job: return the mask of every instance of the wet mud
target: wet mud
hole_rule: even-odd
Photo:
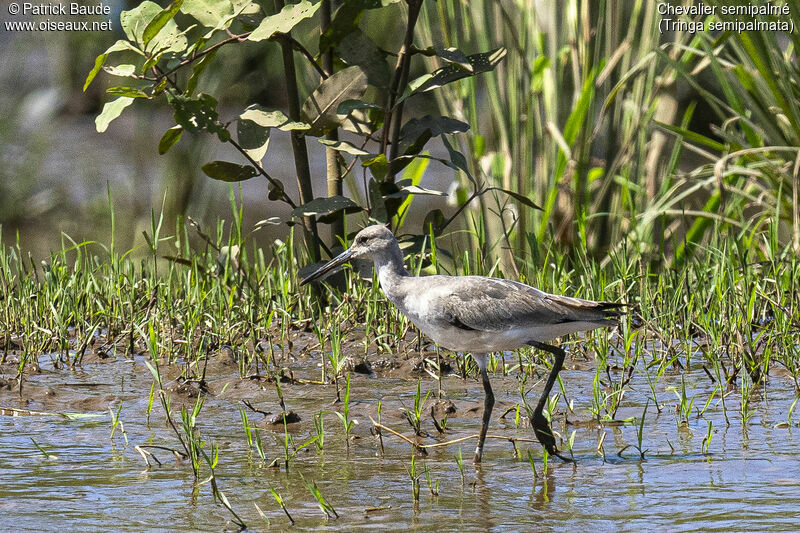
[[[643,368],[636,368],[613,421],[594,415],[592,399],[598,392],[595,362],[574,350],[560,376],[564,386],[552,416],[560,447],[577,460],[575,465],[544,459],[531,431],[520,393],[534,403],[548,369],[543,360],[530,362],[523,380],[516,354],[507,354],[490,378],[497,398],[482,466],[470,464],[483,406],[483,390],[471,363],[407,342],[397,352],[367,353],[356,341],[347,346],[346,372],[350,372],[349,419],[355,422],[348,433],[343,424],[346,379],[322,381],[323,354],[311,334],[301,332],[292,337],[292,351],[274,348],[275,366],[268,369],[245,349],[219,348],[195,363],[161,361],[159,366],[174,418],[205,399],[196,423],[206,445],[220,446],[215,480],[238,514],[254,529],[287,529],[291,524],[269,488],[280,494],[298,529],[367,529],[397,527],[421,531],[565,529],[583,526],[602,531],[657,529],[793,529],[800,506],[800,447],[798,415],[789,413],[796,395],[791,377],[778,371],[743,404],[737,391],[727,394],[724,406],[703,369],[665,370],[652,389]],[[19,380],[19,351],[11,349],[0,369],[0,510],[17,531],[42,528],[42,501],[48,501],[47,528],[137,530],[163,527],[185,530],[234,528],[227,510],[214,501],[209,487],[193,479],[190,466],[157,447],[176,449],[179,442],[166,423],[156,390],[150,403],[153,380],[144,353],[98,346],[89,347],[75,366],[55,353],[28,362]],[[306,483],[312,479],[340,518],[327,519]],[[677,395],[682,381],[695,404],[687,420],[681,417]],[[242,412],[262,439],[263,460],[247,441]],[[417,435],[409,422],[419,381],[421,391],[420,430]],[[134,447],[149,446],[163,464],[148,468]],[[324,443],[307,443],[318,434],[318,420],[323,422]],[[373,421],[402,435],[405,440],[373,425]],[[443,362],[440,382],[433,363]],[[116,414],[124,427],[112,427]]]

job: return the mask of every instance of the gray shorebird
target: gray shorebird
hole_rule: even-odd
[[[488,354],[530,346],[549,352],[554,356],[553,365],[533,414],[532,424],[536,437],[549,453],[567,461],[559,452],[549,423],[542,412],[565,358],[565,350],[544,342],[573,333],[617,325],[623,304],[593,301],[549,294],[519,282],[480,276],[456,276],[436,275],[420,277],[413,276],[404,268],[403,256],[397,241],[389,229],[380,225],[372,225],[360,231],[349,248],[301,281],[301,285],[317,280],[349,260],[357,258],[372,259],[381,288],[386,296],[408,319],[437,344],[452,351],[470,353],[478,365],[485,393],[484,411],[474,462],[480,463],[494,402],[494,397],[487,371]]]

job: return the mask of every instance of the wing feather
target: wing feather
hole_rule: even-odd
[[[624,304],[597,302],[549,294],[524,284],[508,280],[471,276],[455,277],[449,285],[450,290],[437,296],[438,301],[435,306],[443,310],[443,320],[452,326],[466,330],[489,331],[500,331],[532,325],[562,324],[572,322],[594,322],[600,324],[613,325],[622,313],[618,308]]]

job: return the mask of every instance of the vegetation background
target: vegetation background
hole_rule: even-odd
[[[352,269],[330,280],[331,291],[301,289],[297,273],[332,254],[366,223],[388,223],[400,238],[412,272],[505,275],[555,293],[632,303],[632,310],[616,334],[600,333],[569,342],[575,358],[593,359],[591,391],[585,409],[599,425],[628,426],[628,444],[644,459],[644,420],[674,403],[677,432],[703,423],[702,453],[707,453],[716,425],[741,424],[743,435],[773,375],[792,382],[794,394],[785,427],[798,426],[792,415],[800,388],[800,261],[800,72],[797,51],[800,16],[800,0],[786,0],[788,13],[722,14],[727,2],[708,0],[716,15],[666,14],[668,6],[696,4],[642,0],[358,0],[285,3],[281,0],[110,0],[112,32],[0,31],[0,240],[0,373],[0,390],[28,391],[46,358],[55,371],[80,366],[88,358],[143,362],[152,374],[146,417],[160,402],[178,451],[191,461],[195,481],[205,477],[236,525],[244,524],[215,484],[220,448],[203,440],[199,415],[207,395],[207,366],[231,354],[239,385],[255,378],[283,418],[284,489],[293,485],[288,466],[311,443],[323,450],[325,410],[316,413],[304,444],[292,441],[282,384],[334,385],[338,420],[350,450],[352,354],[418,355],[424,347],[410,324]],[[526,380],[548,364],[530,349],[490,362],[495,380],[515,376],[520,388],[517,423],[525,405]],[[468,358],[425,354],[421,366],[440,385],[447,371],[466,377],[476,369]],[[571,452],[575,437],[565,420],[574,407],[562,382],[547,415],[564,413],[560,445]],[[266,464],[269,451],[240,405],[248,452]],[[708,31],[688,23],[713,21],[757,24],[752,30]],[[413,409],[404,414],[418,437],[425,401],[419,380]],[[683,378],[708,380],[702,408]],[[327,517],[336,515],[314,483],[302,480]],[[309,363],[301,380],[287,372],[287,361]],[[418,501],[421,475],[412,460],[409,475]],[[169,408],[172,397],[197,399],[177,409]],[[620,418],[620,406],[642,416]],[[122,404],[112,414],[112,440]],[[168,373],[183,389],[168,389]],[[602,435],[595,449],[605,458]]]
[[[420,270],[508,275],[552,291],[638,302],[646,322],[661,340],[684,336],[676,327],[701,329],[709,309],[727,318],[724,351],[758,380],[770,362],[763,347],[778,344],[796,376],[792,335],[756,336],[764,325],[796,323],[796,275],[800,230],[796,32],[780,30],[798,20],[798,2],[789,0],[780,13],[669,15],[669,3],[588,0],[439,2],[375,0],[289,4],[240,0],[178,0],[162,5],[151,2],[111,2],[114,32],[3,32],[3,153],[0,212],[3,242],[19,261],[32,263],[72,243],[134,257],[152,256],[154,269],[192,264],[198,251],[228,247],[231,261],[247,270],[279,248],[299,267],[326,258],[364,223],[389,223]],[[688,23],[697,20],[761,24],[752,31],[706,31]],[[282,309],[309,309],[257,294]],[[250,277],[250,290],[264,286]]]
[[[642,302],[644,288],[674,275],[682,287],[704,286],[708,268],[730,269],[719,305],[731,305],[731,295],[751,304],[741,322],[757,324],[794,311],[796,258],[800,241],[796,32],[773,31],[692,31],[690,15],[665,29],[665,3],[590,0],[434,2],[355,1],[288,4],[244,1],[181,0],[160,6],[151,2],[111,2],[114,32],[3,32],[2,171],[0,206],[3,244],[17,248],[20,258],[42,259],[68,242],[96,242],[161,260],[182,255],[160,248],[164,235],[184,235],[195,246],[203,233],[187,232],[185,214],[229,237],[251,263],[276,237],[286,242],[290,227],[303,228],[298,266],[324,258],[365,223],[389,222],[423,269],[511,275],[560,292],[598,292]],[[712,15],[709,20],[748,20],[768,28],[797,21],[798,2],[789,0],[786,14]],[[690,307],[694,292],[679,296]],[[233,213],[227,226],[218,218]]]

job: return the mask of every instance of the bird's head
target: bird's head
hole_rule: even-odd
[[[313,281],[319,279],[351,259],[369,259],[375,261],[393,254],[394,249],[398,247],[396,239],[390,230],[382,225],[374,225],[363,229],[356,235],[350,247],[301,281],[301,286]]]

